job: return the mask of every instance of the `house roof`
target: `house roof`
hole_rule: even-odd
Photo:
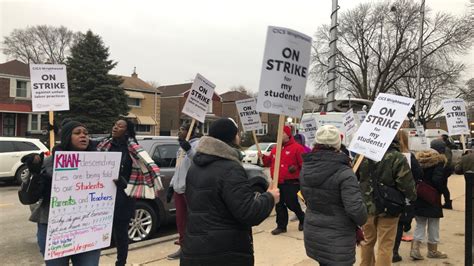
[[[2,64],[0,64],[0,74],[16,75],[17,76],[30,77],[29,68],[28,64],[26,64],[17,60],[13,60]]]
[[[244,93],[237,91],[229,91],[220,95],[222,99],[222,102],[234,102],[240,100],[252,98],[252,97]]]
[[[192,85],[192,83],[185,83],[183,84],[167,85],[158,87],[158,90],[161,91],[161,97],[172,97],[179,96],[190,89]]]
[[[134,73],[131,77],[129,76],[123,76],[119,75],[119,77],[124,80],[120,86],[121,87],[125,89],[129,89],[155,93],[156,92],[161,93],[158,90],[146,82],[141,79]]]

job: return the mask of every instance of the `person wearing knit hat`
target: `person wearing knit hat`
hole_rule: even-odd
[[[304,147],[296,142],[292,134],[292,130],[290,126],[284,126],[283,131],[283,141],[281,151],[280,165],[278,183],[281,195],[281,200],[276,206],[276,218],[277,228],[270,232],[274,235],[278,235],[287,231],[288,217],[288,209],[294,212],[298,218],[299,222],[298,230],[303,232],[304,214],[299,203],[297,194],[300,189],[299,181],[299,177],[302,166],[302,156],[304,153]],[[270,166],[270,171],[272,178],[274,174],[276,151],[277,147],[274,147],[268,156],[264,155],[261,153],[258,154],[262,159],[264,166]]]
[[[240,154],[235,147],[239,145],[238,127],[234,121],[228,118],[220,118],[211,124],[209,130],[209,136],[204,136],[200,139],[191,165],[186,176],[186,186],[185,193],[188,207],[187,212],[186,231],[181,248],[180,265],[254,265],[254,257],[252,237],[252,226],[258,225],[268,217],[279,199],[278,189],[272,188],[263,193],[257,195],[252,191],[250,182],[241,162]]]
[[[319,144],[326,145],[335,149],[336,150],[340,150],[341,144],[341,138],[339,130],[334,126],[332,125],[325,125],[317,129],[316,133],[315,144]]]

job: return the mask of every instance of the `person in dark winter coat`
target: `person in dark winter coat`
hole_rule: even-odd
[[[474,152],[470,151],[466,151],[462,156],[460,161],[456,164],[455,169],[455,173],[460,175],[463,174],[468,171],[474,171]]]
[[[288,219],[288,208],[295,213],[299,221],[298,230],[303,232],[304,218],[304,213],[298,200],[297,194],[300,189],[299,178],[302,165],[302,154],[304,154],[304,150],[303,146],[297,143],[291,133],[291,129],[289,126],[285,126],[283,130],[283,144],[281,150],[281,156],[279,170],[278,187],[281,193],[281,201],[275,206],[277,228],[271,231],[272,235],[277,235],[287,231]],[[270,166],[270,173],[273,179],[275,167],[276,151],[277,147],[275,146],[267,157],[260,152],[257,156],[261,157],[265,166]]]
[[[423,195],[418,195],[415,205],[415,213],[416,227],[414,233],[414,238],[410,254],[413,259],[418,260],[424,259],[420,252],[420,245],[425,239],[425,232],[428,231],[428,258],[447,258],[447,255],[437,250],[437,246],[439,242],[439,226],[440,218],[443,217],[443,211],[441,205],[441,194],[443,190],[444,169],[446,165],[447,161],[446,157],[443,152],[441,153],[433,149],[425,151],[419,152],[416,155],[418,161],[423,169],[424,174],[422,180],[435,189],[436,193],[439,198],[439,203],[435,204],[425,200]]]
[[[356,229],[367,221],[367,213],[357,179],[350,166],[350,158],[340,150],[341,141],[339,130],[331,125],[326,125],[319,128],[316,133],[316,142],[314,151],[308,154],[303,155],[303,166],[300,177],[302,193],[307,206],[304,229],[304,242],[307,255],[317,261],[322,265],[353,265],[355,261]]]
[[[63,124],[60,135],[61,143],[53,148],[53,155],[44,159],[44,155],[30,154],[23,157],[22,161],[27,164],[28,168],[32,174],[32,178],[24,182],[19,193],[19,199],[24,204],[34,204],[40,202],[32,211],[30,221],[37,223],[37,242],[41,253],[44,257],[47,234],[50,200],[51,196],[54,154],[58,151],[92,151],[93,147],[90,143],[87,128],[82,123],[75,121],[70,121]],[[44,261],[46,265],[58,265],[67,266],[71,260],[73,265],[84,266],[91,266],[99,264],[100,254],[100,249],[99,249],[51,260]]]
[[[240,153],[236,148],[240,141],[238,134],[238,128],[235,122],[228,118],[221,118],[210,124],[209,135],[201,138],[197,147],[193,162],[186,177],[186,200],[188,204],[186,230],[181,256],[180,265],[206,266],[229,265],[254,265],[252,232],[251,227],[264,221],[270,214],[274,205],[279,199],[279,189],[270,189],[266,192],[261,194],[254,194],[251,189],[249,181],[245,171],[241,164]]]
[[[444,134],[443,134],[440,140],[436,140],[437,145],[436,143],[435,145],[441,150],[445,150],[443,152],[447,158],[447,162],[444,171],[443,188],[442,194],[444,198],[444,201],[443,208],[448,209],[452,209],[452,201],[450,197],[450,193],[449,189],[448,184],[449,177],[453,174],[454,170],[454,166],[452,160],[453,155],[452,152],[451,148],[455,147],[455,145],[449,140],[449,136]],[[441,139],[444,144],[440,143]]]

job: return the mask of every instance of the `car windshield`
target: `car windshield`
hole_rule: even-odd
[[[269,145],[269,143],[260,143],[259,145],[261,150],[265,150]],[[255,144],[251,146],[247,149],[251,151],[255,151],[257,150],[257,146]]]

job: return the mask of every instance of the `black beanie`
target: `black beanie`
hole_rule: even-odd
[[[233,142],[238,132],[238,128],[235,122],[230,118],[221,118],[211,123],[209,130],[209,136],[216,138],[224,142],[229,144]]]
[[[62,125],[60,138],[61,142],[61,146],[63,150],[69,150],[71,149],[70,145],[72,133],[73,129],[80,126],[85,127],[85,125],[77,121],[70,121]]]
[[[430,147],[435,150],[439,153],[441,154],[445,154],[446,146],[445,142],[443,140],[439,139],[436,139],[432,141],[431,140]]]

